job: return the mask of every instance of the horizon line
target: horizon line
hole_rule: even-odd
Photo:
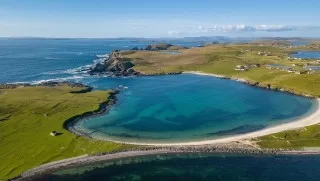
[[[250,38],[254,39],[261,38],[279,38],[292,39],[296,38],[307,39],[320,39],[320,35],[319,37],[314,37],[294,36],[287,36],[289,37],[283,36],[195,36],[175,37],[52,37],[38,36],[40,37],[34,36],[0,36],[0,39],[175,39],[194,38],[219,38],[217,37],[224,38]]]

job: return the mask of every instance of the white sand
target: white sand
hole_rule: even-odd
[[[187,74],[193,74],[200,75],[211,76],[219,78],[228,78],[226,76],[217,74],[204,73],[199,71],[186,71],[182,73]]]

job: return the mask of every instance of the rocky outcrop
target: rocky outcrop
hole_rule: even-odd
[[[77,91],[73,91],[70,93],[77,93],[90,92],[93,88],[90,86],[85,85],[81,83],[73,82],[69,82],[65,81],[61,82],[53,81],[47,81],[49,82],[44,82],[37,84],[20,83],[14,84],[0,84],[0,89],[13,89],[19,87],[33,87],[40,86],[47,87],[64,86],[68,86],[74,88],[82,88]]]
[[[145,49],[145,50],[150,51],[166,50],[172,50],[187,49],[187,47],[180,46],[176,46],[171,44],[163,43],[157,43],[159,44],[154,44],[148,45]]]
[[[144,49],[147,50],[153,51],[162,50],[166,50],[173,45],[169,44],[163,43],[158,43],[160,44],[153,44],[149,45]]]
[[[108,58],[107,58],[102,62],[95,65],[89,72],[91,75],[98,74],[111,74],[117,76],[121,76],[138,75],[139,73],[140,72],[136,72],[133,68],[134,65],[129,58],[121,57],[123,56],[119,53],[120,52],[116,50],[112,52]]]

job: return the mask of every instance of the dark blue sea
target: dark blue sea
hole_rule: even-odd
[[[45,180],[48,181],[85,181],[89,180],[94,181],[319,181],[320,175],[320,156],[256,156],[234,155],[190,154],[180,154],[178,155],[161,155],[140,157],[110,161],[102,163],[76,167],[62,170],[36,178],[35,181]]]

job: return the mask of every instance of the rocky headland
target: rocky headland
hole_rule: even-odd
[[[116,50],[112,51],[110,55],[101,62],[96,64],[89,72],[90,75],[101,75],[122,76],[143,75],[145,75],[142,73],[137,71],[133,68],[135,65],[133,61],[131,59],[124,56],[125,55],[129,53],[133,53],[136,51],[173,51],[181,49],[187,49],[187,47],[179,46],[164,43],[160,43],[158,44],[154,44],[148,45],[143,49],[144,48],[135,47],[130,50],[125,51]]]
[[[156,51],[167,50],[172,51],[182,49],[188,49],[188,47],[181,46],[177,45],[174,45],[166,43],[159,43],[155,44],[147,45],[146,48],[143,48],[135,47],[130,50],[138,51],[139,50],[152,51]]]
[[[115,50],[108,56],[110,57],[106,58],[101,62],[96,64],[89,72],[91,75],[95,75],[108,74],[118,76],[122,76],[139,75],[139,72],[138,72],[133,69],[134,63],[129,59],[122,56],[119,50]]]

